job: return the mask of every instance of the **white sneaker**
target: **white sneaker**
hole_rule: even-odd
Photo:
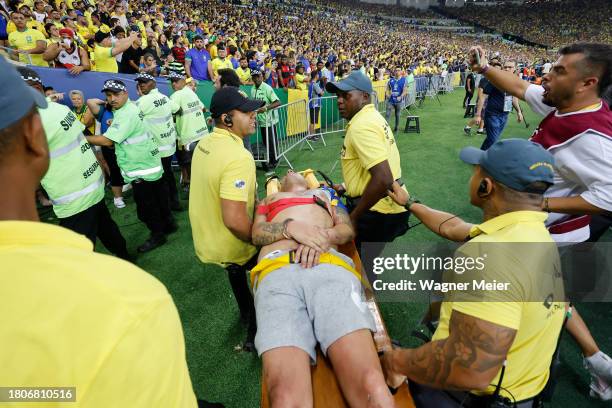
[[[132,186],[130,182],[129,184],[127,184],[123,185],[122,190],[122,192],[126,192],[132,189]]]
[[[114,204],[116,208],[121,209],[126,207],[126,205],[122,197],[118,197],[114,198]]]
[[[612,400],[612,359],[603,352],[600,351],[589,358],[584,358],[583,362],[585,367],[589,372],[591,376],[590,392],[590,396],[605,401]]]

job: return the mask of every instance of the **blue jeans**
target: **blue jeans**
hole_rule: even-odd
[[[486,131],[486,137],[480,149],[485,151],[499,139],[504,128],[507,122],[508,117],[508,113],[485,113],[484,120]]]

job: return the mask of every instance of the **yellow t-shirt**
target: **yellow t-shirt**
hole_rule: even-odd
[[[8,37],[9,45],[18,50],[29,50],[35,48],[37,41],[44,41],[46,44],[46,38],[40,31],[28,28],[22,32],[18,31],[13,31]],[[28,55],[20,53],[19,58],[22,63],[29,63],[29,57],[31,57],[32,65],[47,67],[50,65],[42,58],[42,54],[32,54]]]
[[[225,130],[215,128],[212,133],[200,140],[193,153],[189,210],[189,215],[196,255],[202,262],[223,265],[230,263],[243,265],[256,254],[257,250],[251,243],[240,240],[224,225],[222,214],[221,199],[245,202],[249,216],[253,214],[256,190],[256,180],[255,163],[253,157],[244,147],[242,139]]]
[[[341,153],[341,162],[343,177],[346,187],[346,194],[351,197],[360,197],[363,193],[371,178],[369,169],[386,160],[388,161],[394,180],[401,177],[400,157],[394,136],[389,125],[372,104],[368,104],[359,111],[348,123],[343,147]],[[385,214],[406,212],[405,208],[397,204],[389,197],[384,197],[370,209]]]
[[[43,35],[47,35],[46,31],[44,28],[44,24],[36,20],[30,20],[26,22],[26,26],[27,28],[40,31]],[[17,31],[17,29],[13,21],[9,21],[7,24],[7,33],[9,34],[13,32]]]
[[[303,74],[296,73],[295,75],[295,79],[296,89],[301,90],[307,90],[308,88],[308,81],[307,77]]]
[[[180,319],[170,294],[158,280],[134,265],[111,256],[94,253],[92,243],[83,236],[61,227],[37,222],[0,221],[0,310],[5,311],[0,329],[0,359],[3,365],[0,371],[0,383],[19,387],[76,386],[76,403],[68,404],[75,407],[137,407],[154,406],[195,408],[197,404],[186,363],[184,340]],[[58,406],[54,402],[45,406]]]
[[[105,72],[118,73],[118,67],[117,62],[115,58],[112,54],[112,47],[103,47],[97,44],[96,43],[94,50],[95,71],[101,72]]]
[[[209,47],[208,51],[211,56],[211,58],[213,61],[217,58],[218,52],[218,48],[216,45],[212,44]]]
[[[218,70],[221,69],[233,69],[233,66],[231,62],[227,57],[223,60],[220,59],[220,58],[216,58],[211,61],[212,65],[213,75],[216,77],[218,74]]]
[[[509,283],[507,290],[485,291],[479,289],[461,293],[455,291],[442,303],[438,327],[432,340],[446,339],[449,335],[449,325],[454,310],[502,326],[517,330],[515,338],[508,353],[501,394],[510,397],[506,390],[510,391],[517,401],[531,398],[540,392],[548,380],[550,363],[565,314],[565,303],[559,300],[565,299],[558,250],[544,224],[548,214],[534,211],[516,211],[499,216],[473,227],[470,233],[472,239],[457,250],[455,257],[476,259],[483,256],[484,269],[445,275],[464,282],[479,281]],[[499,373],[490,383],[497,386]],[[496,387],[490,386],[485,393],[491,394]]]
[[[251,72],[250,68],[242,69],[239,65],[239,67],[235,69],[235,71],[239,78],[241,82],[241,83],[245,84],[250,81],[251,81]]]

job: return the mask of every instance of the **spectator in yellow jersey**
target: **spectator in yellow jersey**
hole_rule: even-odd
[[[99,72],[105,72],[118,73],[118,65],[115,56],[122,53],[129,48],[138,37],[138,33],[132,32],[129,37],[117,40],[113,46],[110,34],[99,31],[95,34],[94,60],[96,65],[95,70]]]
[[[233,69],[233,66],[231,62],[226,56],[226,50],[224,44],[219,44],[218,53],[218,57],[213,59],[210,64],[208,64],[209,73],[209,77],[214,81],[218,74],[218,70],[227,68],[228,69]]]
[[[48,63],[42,58],[42,54],[46,51],[46,40],[44,35],[40,31],[26,27],[26,18],[21,12],[15,12],[11,14],[12,22],[15,24],[16,30],[10,33],[8,37],[9,46],[18,52],[13,54],[13,59],[18,60],[22,63],[45,67],[48,67]]]
[[[299,90],[306,90],[308,89],[309,77],[305,72],[305,68],[304,68],[303,64],[299,63],[296,66],[295,84],[295,88]]]
[[[239,61],[240,65],[235,71],[238,76],[242,85],[252,85],[253,83],[251,76],[251,70],[248,66],[248,62],[247,58],[243,56]]]

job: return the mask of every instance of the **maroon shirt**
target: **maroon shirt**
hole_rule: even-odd
[[[187,49],[181,46],[173,46],[171,50],[173,56],[176,62],[183,64],[185,63],[185,57],[187,50]]]

